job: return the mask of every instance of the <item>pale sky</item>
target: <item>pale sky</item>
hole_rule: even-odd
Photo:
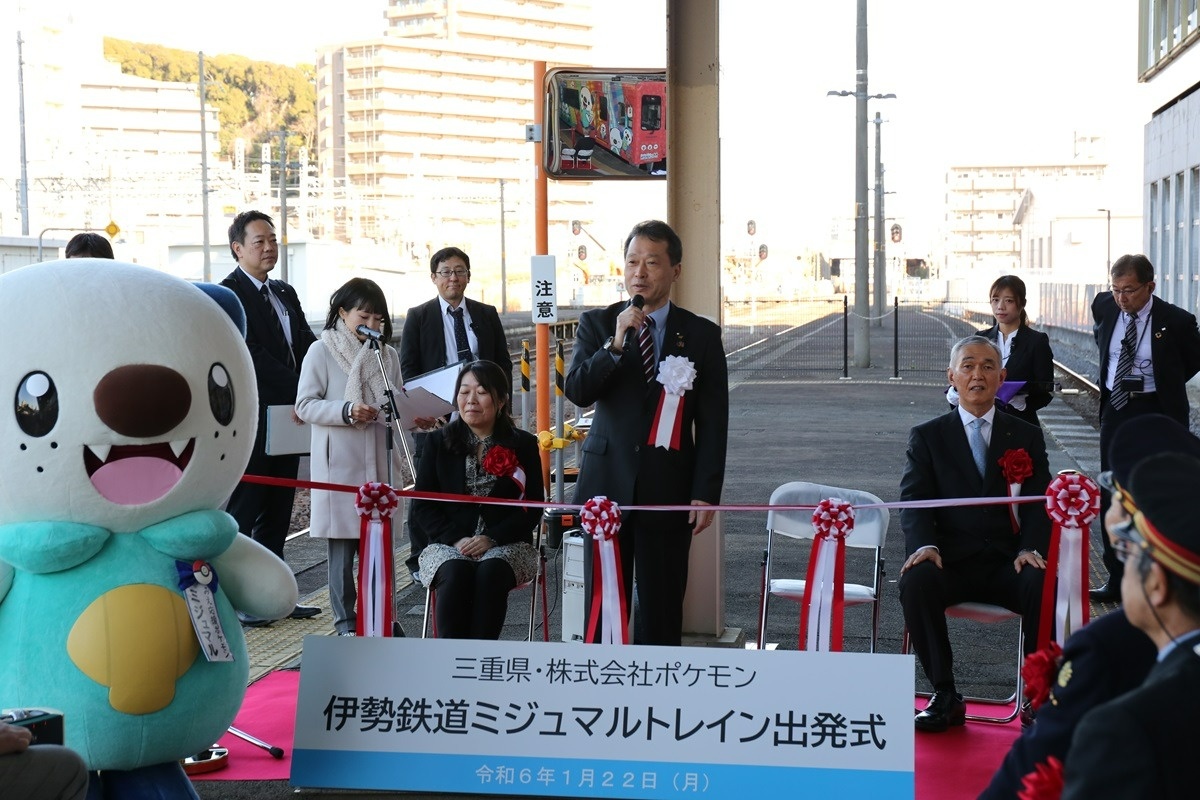
[[[936,238],[941,223],[946,169],[953,164],[1071,161],[1074,132],[1105,137],[1112,181],[1096,205],[1135,215],[1141,211],[1142,130],[1149,117],[1136,77],[1136,4],[1117,0],[1066,3],[1043,0],[869,0],[869,93],[896,93],[897,99],[871,102],[869,117],[882,113],[888,217],[902,218],[913,241]],[[850,216],[854,197],[854,99],[826,96],[826,91],[855,89],[855,1],[799,2],[792,0],[725,0],[721,17],[721,112],[723,205],[726,221],[756,218],[762,239],[798,233],[818,244],[825,242],[833,216]],[[311,62],[317,46],[376,37],[383,32],[386,0],[341,0],[334,4],[257,4],[236,0],[170,5],[154,1],[8,0],[32,8],[56,7],[99,33],[211,54],[234,53],[286,63]],[[665,45],[663,0],[597,0],[597,67],[663,67]]]

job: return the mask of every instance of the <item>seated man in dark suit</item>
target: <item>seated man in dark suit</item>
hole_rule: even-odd
[[[1150,637],[1157,649],[1157,661],[1140,687],[1090,711],[1077,726],[1067,758],[1063,800],[1090,798],[1193,798],[1197,795],[1195,755],[1200,745],[1200,574],[1200,526],[1196,522],[1196,489],[1200,484],[1200,459],[1177,452],[1156,454],[1136,465],[1122,494],[1134,511],[1132,522],[1108,527],[1115,550],[1125,563],[1122,590],[1124,610],[1131,623]]]
[[[965,704],[956,690],[945,608],[966,601],[993,603],[1023,614],[1026,653],[1035,646],[1045,561],[1040,553],[1048,547],[1050,524],[1042,503],[1013,505],[1019,525],[1015,525],[1008,504],[990,504],[901,510],[907,557],[900,574],[899,589],[903,612],[914,650],[935,692],[927,707],[915,716],[916,729],[935,733],[965,722]],[[960,396],[960,407],[911,429],[901,489],[902,501],[1009,496],[1009,486],[999,461],[1024,454],[1030,467],[1020,486],[1021,496],[1043,495],[1050,479],[1042,430],[995,409],[994,399],[1005,374],[995,342],[973,335],[953,345],[947,377]]]

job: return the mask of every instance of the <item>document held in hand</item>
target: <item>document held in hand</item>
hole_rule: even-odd
[[[423,387],[410,388],[406,387],[395,392],[396,410],[396,418],[403,429],[411,431],[417,429],[416,418],[436,418],[441,417],[455,410],[455,406],[451,403]]]

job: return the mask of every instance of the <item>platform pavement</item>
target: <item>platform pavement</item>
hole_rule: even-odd
[[[851,369],[849,379],[798,382],[751,373],[730,375],[730,429],[724,502],[732,504],[765,504],[776,486],[793,479],[868,491],[887,501],[897,501],[909,428],[947,410],[938,375],[892,380],[888,369]],[[765,512],[723,513],[726,638],[753,641],[757,636],[762,552],[765,545]],[[956,671],[962,691],[990,696],[1010,693],[1015,676],[1016,624],[984,625],[952,621],[951,635],[957,657]],[[304,602],[321,606],[326,612],[311,620],[281,620],[269,628],[247,630],[253,680],[275,669],[298,667],[304,634],[331,634],[327,587],[306,595]],[[1042,412],[1051,473],[1074,468],[1094,476],[1098,466],[1098,433],[1058,398]],[[898,515],[892,514],[885,550],[886,572],[879,650],[899,653],[902,630],[901,613],[895,583],[904,555]],[[796,649],[798,612],[794,603],[779,600],[771,605],[766,640],[781,648]],[[410,635],[418,635],[425,593],[401,572],[397,589],[397,615]],[[242,795],[236,785],[218,782],[197,784],[202,798],[224,800],[241,797],[285,797],[292,791],[283,786],[254,785]],[[866,651],[869,640],[869,611],[861,608],[846,611],[846,650]],[[549,551],[549,579],[552,641],[558,640],[561,627],[560,551]],[[529,592],[512,595],[504,639],[523,639],[528,631]],[[780,550],[776,550],[777,575],[789,568],[798,575],[804,562]],[[1097,536],[1093,532],[1091,554],[1093,586],[1104,580]],[[1112,608],[1092,607],[1093,615]],[[400,544],[400,556],[406,555],[407,544]],[[923,677],[918,677],[918,688],[926,688]]]

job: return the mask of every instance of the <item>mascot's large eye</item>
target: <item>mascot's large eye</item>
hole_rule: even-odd
[[[59,413],[58,395],[53,380],[45,372],[32,372],[25,376],[18,386],[15,398],[15,414],[19,427],[28,435],[38,437],[46,435],[55,427]]]
[[[207,384],[210,406],[215,419],[223,426],[229,425],[233,418],[234,410],[234,396],[231,378],[226,369],[219,363],[214,363],[210,369]]]

